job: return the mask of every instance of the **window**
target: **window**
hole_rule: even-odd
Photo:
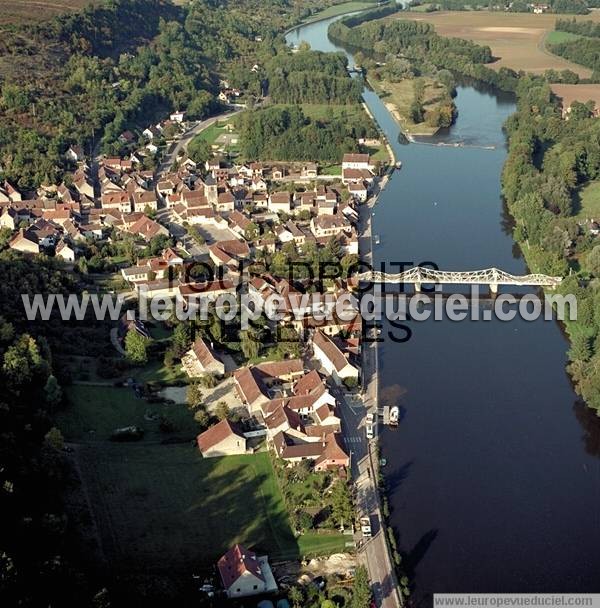
[[[253,588],[255,590],[259,589],[258,588],[258,585],[254,585]]]

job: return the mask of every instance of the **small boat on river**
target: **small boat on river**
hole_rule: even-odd
[[[390,426],[398,426],[399,422],[399,407],[397,406],[393,406],[390,408],[389,417],[389,422]]]

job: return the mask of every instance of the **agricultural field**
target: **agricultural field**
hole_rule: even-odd
[[[55,0],[48,2],[40,0],[0,0],[0,26],[11,24],[21,24],[34,22],[45,20],[61,13],[80,10],[93,0]]]
[[[558,97],[562,99],[563,106],[568,108],[574,101],[578,101],[584,103],[591,100],[595,102],[596,108],[600,108],[600,85],[596,84],[578,84],[574,85],[560,84],[553,84],[551,87],[554,94]]]
[[[444,11],[424,14],[410,11],[387,19],[398,18],[425,21],[434,25],[440,35],[467,39],[479,44],[488,45],[497,61],[489,66],[497,69],[504,67],[536,73],[541,73],[548,69],[570,69],[583,77],[590,77],[591,70],[570,62],[552,54],[545,48],[547,36],[553,31],[558,14],[538,14],[509,13],[490,11],[464,11],[456,12]],[[589,15],[577,16],[577,20],[587,20],[600,21],[600,12],[592,11]],[[554,37],[553,42],[557,42],[556,35],[550,34]]]

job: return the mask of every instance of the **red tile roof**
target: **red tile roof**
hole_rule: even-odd
[[[226,419],[224,419],[212,427],[197,436],[197,444],[202,454],[220,443],[227,438],[233,435],[242,437],[242,433],[238,426]]]
[[[255,553],[245,548],[239,544],[238,543],[220,558],[217,564],[218,569],[225,588],[228,589],[246,572],[250,573],[259,579],[265,582],[258,559]]]

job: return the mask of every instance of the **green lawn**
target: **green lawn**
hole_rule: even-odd
[[[145,419],[147,414],[157,414],[168,419],[175,427],[174,435],[193,439],[198,432],[198,427],[191,412],[183,405],[152,404],[137,397],[131,388],[118,388],[107,386],[73,385],[66,390],[70,405],[56,415],[56,422],[68,441],[107,441],[114,429],[127,426],[136,425],[145,430],[144,442],[163,440],[173,435],[160,432],[158,421]]]
[[[210,145],[214,144],[216,140],[220,135],[224,133],[228,133],[225,124],[219,121],[216,121],[206,128],[201,131],[196,135],[194,139],[199,138],[197,139],[205,141]]]
[[[569,42],[581,38],[581,36],[579,35],[561,31],[552,31],[547,34],[545,38],[545,42],[547,45],[563,43],[564,42]]]
[[[80,465],[108,560],[116,568],[122,568],[128,572],[139,570],[175,572],[179,569],[193,570],[213,564],[227,549],[237,542],[269,555],[270,559],[296,559],[303,555],[320,555],[342,551],[347,538],[339,534],[325,535],[309,534],[297,540],[293,535],[283,500],[275,480],[268,453],[203,459],[194,447],[187,445],[133,445],[93,444],[79,450]]]
[[[583,187],[579,192],[580,208],[577,213],[576,217],[580,219],[600,219],[600,181],[594,181]]]
[[[341,164],[339,165],[331,165],[325,166],[320,169],[320,173],[324,175],[338,176],[341,177],[342,169]]]
[[[335,553],[348,552],[350,549],[346,546],[346,542],[352,542],[352,536],[339,533],[323,534],[318,534],[313,532],[304,534],[298,539],[299,548],[301,555],[309,557],[314,556],[327,555]]]
[[[352,2],[343,3],[331,6],[313,15],[304,21],[303,23],[308,23],[346,13],[363,10],[369,8],[376,8],[376,4],[367,2],[350,1]]]

